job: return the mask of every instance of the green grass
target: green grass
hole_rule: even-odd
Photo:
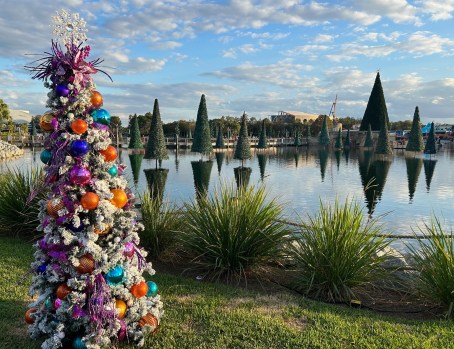
[[[420,348],[454,348],[454,324],[449,321],[410,321],[380,316],[366,310],[358,310],[311,301],[301,297],[282,292],[276,292],[270,295],[217,284],[199,282],[186,278],[163,274],[157,273],[153,279],[158,283],[165,308],[165,314],[158,333],[147,340],[145,348],[181,349],[262,348],[299,348],[342,349],[355,348],[368,349],[391,348],[395,349]],[[27,271],[29,265],[33,258],[30,243],[3,237],[0,241],[0,332],[0,348],[29,349],[40,348],[40,343],[28,339],[23,318],[27,302],[27,285],[17,285],[16,280]],[[26,284],[31,281],[28,277]]]

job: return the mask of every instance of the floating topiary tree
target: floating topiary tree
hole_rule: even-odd
[[[266,127],[265,120],[262,121],[260,136],[259,135],[259,140],[257,146],[258,149],[264,149],[268,148],[267,137],[266,131]]]
[[[419,152],[424,150],[424,141],[422,133],[420,121],[419,110],[418,106],[416,106],[413,119],[412,126],[408,139],[408,142],[406,146],[406,150],[408,151]]]
[[[424,153],[427,154],[435,154],[437,153],[435,136],[434,123],[432,122],[428,137],[426,143],[424,150]]]
[[[222,129],[220,125],[218,128],[216,143],[215,146],[216,149],[221,149],[225,148],[224,140],[222,132]]]
[[[168,159],[168,154],[166,146],[165,141],[162,123],[159,108],[158,99],[155,99],[154,104],[152,117],[148,140],[144,158],[147,159],[156,159],[156,169],[158,166],[158,160],[161,161],[164,159]],[[159,162],[159,167],[161,167],[161,162]]]
[[[374,145],[373,141],[372,134],[371,126],[369,125],[365,140],[364,145],[364,147],[368,148],[372,148]]]
[[[138,118],[136,114],[134,114],[130,123],[130,141],[128,147],[130,149],[143,149],[143,144],[141,140],[140,130],[139,127],[138,122]]]
[[[330,143],[330,138],[327,125],[327,115],[323,116],[323,121],[322,126],[319,137],[319,144],[322,145],[329,145]]]
[[[350,130],[348,127],[346,137],[344,144],[344,148],[349,148],[351,145]]]
[[[194,133],[193,141],[191,149],[192,152],[197,152],[203,154],[212,152],[211,134],[208,120],[208,116],[206,103],[206,99],[204,94],[202,94],[199,105]]]
[[[241,160],[241,166],[234,169],[235,177],[239,188],[241,187],[245,187],[248,185],[250,176],[252,169],[248,167],[244,167],[244,160],[251,158],[251,152],[250,141],[248,136],[247,121],[247,116],[245,112],[244,112],[241,119],[241,123],[239,135],[235,150],[234,159],[238,159]]]
[[[343,147],[342,135],[342,131],[339,127],[338,133],[335,144],[335,148],[338,149],[342,149]]]
[[[376,78],[368,102],[360,127],[360,131],[366,131],[370,124],[373,131],[379,131],[381,128],[382,121],[385,120],[388,128],[389,122],[388,114],[385,100],[382,86],[379,72],[377,72]]]
[[[376,154],[387,155],[393,154],[393,150],[390,141],[389,142],[388,126],[387,122],[383,119],[375,151]]]

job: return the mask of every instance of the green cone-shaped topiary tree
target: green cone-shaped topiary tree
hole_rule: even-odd
[[[364,147],[368,148],[372,148],[374,144],[373,142],[371,126],[369,124],[367,134],[366,133],[366,138],[364,143]]]
[[[198,109],[197,117],[196,122],[194,133],[193,141],[191,149],[192,152],[198,152],[202,154],[206,153],[210,153],[212,150],[211,135],[210,126],[209,126],[207,109],[205,96],[206,95],[202,94]]]
[[[241,119],[241,123],[238,140],[236,146],[234,155],[234,159],[238,159],[242,161],[241,167],[244,167],[244,160],[251,158],[251,152],[250,141],[248,136],[247,121],[247,116],[245,112],[244,112]]]
[[[141,140],[141,137],[138,122],[138,118],[136,114],[134,114],[130,123],[130,141],[128,147],[130,149],[143,149],[143,144]]]
[[[434,127],[434,123],[432,122],[428,137],[426,143],[424,150],[424,153],[427,154],[436,154],[437,151],[436,147],[435,132]]]
[[[412,127],[410,132],[406,149],[408,151],[420,152],[420,151],[424,150],[424,141],[421,128],[420,121],[419,110],[418,106],[416,106],[413,119]]]
[[[319,144],[322,145],[329,145],[330,143],[330,139],[327,124],[327,118],[326,114],[323,118],[322,128],[321,129],[319,137]]]
[[[389,121],[387,109],[382,86],[379,71],[377,73],[374,85],[370,95],[368,103],[360,126],[360,131],[366,131],[369,124],[370,124],[373,131],[378,131],[381,127],[382,120],[386,120],[387,128],[389,124]]]
[[[148,141],[144,158],[147,159],[156,159],[156,169],[158,166],[158,160],[168,159],[168,154],[166,146],[159,108],[158,99],[155,99]]]
[[[375,151],[376,154],[387,155],[393,154],[393,150],[391,144],[389,140],[388,127],[388,123],[384,120],[383,119],[382,124],[380,130],[379,136],[377,141],[377,145]]]
[[[218,128],[216,143],[215,146],[216,149],[221,149],[225,148],[224,140],[222,132],[222,129],[220,125]]]
[[[342,135],[342,131],[339,127],[338,133],[335,144],[335,148],[338,149],[342,149],[343,147]]]
[[[259,149],[264,149],[268,148],[267,137],[266,131],[266,127],[265,120],[263,120],[262,123],[261,130],[257,147]]]
[[[347,131],[346,138],[344,142],[344,148],[349,148],[351,145],[350,130],[348,127]]]

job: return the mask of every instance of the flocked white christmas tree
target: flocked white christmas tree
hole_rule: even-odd
[[[141,228],[133,208],[134,196],[127,187],[127,181],[121,176],[125,166],[116,163],[117,153],[111,142],[109,126],[110,114],[102,108],[103,100],[92,79],[92,75],[101,71],[98,67],[101,60],[87,61],[91,47],[85,44],[85,22],[76,14],[60,11],[54,18],[54,32],[58,41],[52,41],[52,51],[26,68],[33,73],[33,78],[43,80],[45,87],[49,88],[47,105],[50,110],[44,114],[40,122],[41,127],[47,134],[41,159],[46,165],[45,189],[48,193],[47,200],[41,203],[40,224],[38,228],[43,234],[36,244],[35,261],[31,264],[34,274],[30,291],[33,301],[25,316],[31,337],[42,341],[42,348],[71,347],[75,349],[113,347],[122,342],[139,346],[143,345],[146,333],[157,330],[162,313],[162,304],[158,295],[156,282],[144,280],[144,275],[154,275],[152,265],[145,260],[146,253],[139,245],[138,232]]]

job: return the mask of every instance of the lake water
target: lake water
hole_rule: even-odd
[[[433,213],[442,218],[447,227],[454,227],[454,150],[452,146],[443,146],[435,156],[430,157],[420,154],[415,157],[406,157],[405,152],[397,150],[390,161],[382,161],[369,152],[357,149],[339,152],[321,150],[316,147],[302,148],[288,147],[274,148],[263,151],[253,151],[253,157],[243,164],[253,169],[248,183],[258,185],[264,183],[271,197],[276,197],[286,205],[286,215],[292,220],[317,212],[320,201],[334,203],[336,196],[341,203],[348,197],[353,198],[361,202],[365,210],[375,216],[386,214],[382,219],[387,229],[394,234],[411,234],[413,228],[425,222],[429,222]],[[196,195],[192,162],[200,159],[200,155],[184,150],[169,150],[169,159],[163,161],[162,167],[168,169],[165,187],[164,196],[179,204],[188,200],[194,200]],[[144,170],[155,168],[155,160],[144,160],[142,155],[130,154],[124,148],[120,153],[120,161],[128,166],[125,173],[134,192],[141,195],[149,185]],[[234,168],[240,166],[240,161],[234,160],[232,150],[218,154],[212,153],[212,168],[205,175],[205,181],[209,176],[208,193],[221,183],[234,181]],[[39,159],[40,151],[34,152],[27,150],[23,158],[0,163],[0,173],[10,167],[28,168],[42,165]],[[376,187],[365,193],[364,187],[374,176]],[[198,186],[204,180],[198,180]]]

